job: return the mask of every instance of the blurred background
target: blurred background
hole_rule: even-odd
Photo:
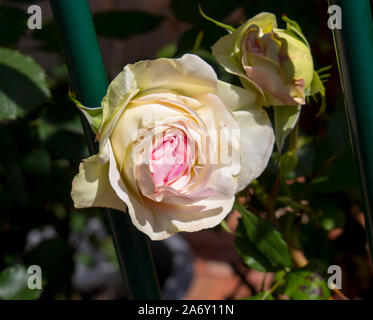
[[[78,112],[68,98],[69,79],[56,28],[48,1],[0,0],[0,299],[127,299],[127,294],[122,282],[104,210],[97,209],[75,210],[70,196],[71,182],[81,159],[89,156]],[[177,57],[186,52],[192,52],[199,55],[214,67],[220,79],[234,83],[238,80],[223,71],[211,54],[210,47],[226,32],[200,16],[198,9],[199,2],[205,13],[218,20],[236,26],[263,10],[275,13],[280,21],[282,13],[298,22],[311,45],[316,70],[331,65],[330,76],[326,84],[326,113],[316,118],[321,103],[312,101],[302,109],[300,127],[302,145],[297,152],[298,164],[287,176],[293,195],[319,213],[311,218],[301,211],[291,213],[298,221],[292,232],[298,232],[303,251],[307,258],[325,266],[336,264],[342,267],[343,294],[351,299],[372,298],[372,266],[368,251],[361,204],[357,169],[350,145],[331,31],[327,26],[327,0],[229,0],[89,0],[107,72],[110,80],[128,63],[160,57]],[[274,274],[261,272],[248,267],[235,249],[234,237],[219,226],[214,229],[188,234],[183,233],[164,241],[151,243],[158,276],[165,299],[237,299],[249,297],[271,285]],[[43,290],[31,292],[25,289],[21,280],[29,265],[40,265],[43,272]],[[43,28],[39,30],[28,30],[27,25],[27,7],[37,3],[42,9]],[[270,189],[274,179],[272,171],[275,165],[273,160],[258,183],[265,189]],[[236,227],[239,214],[233,211],[226,222],[232,230]],[[195,46],[197,36],[203,30],[201,45]],[[34,81],[30,84],[19,72],[28,74]]]

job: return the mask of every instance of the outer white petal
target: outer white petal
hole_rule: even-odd
[[[102,125],[100,129],[99,136],[100,149],[105,145],[116,125],[124,111],[128,105],[130,101],[139,91],[139,89],[136,89],[136,90],[130,93],[126,98],[121,107],[117,108],[103,123],[102,121]]]
[[[261,174],[267,165],[273,149],[275,138],[271,123],[266,113],[263,108],[252,108],[251,110],[243,111],[235,111],[234,114],[240,127],[241,132],[240,136],[241,150],[241,170],[238,182],[238,187],[236,192],[243,190],[250,182]]]
[[[113,116],[112,115],[118,108],[122,107],[124,103],[128,98],[138,87],[134,76],[129,66],[126,66],[112,81],[109,86],[106,94],[102,101],[103,113],[103,123],[104,123]]]
[[[129,66],[125,66],[123,71],[118,74],[110,84],[106,94],[102,101],[102,110],[103,108],[102,122],[99,131],[99,135],[100,149],[106,144],[109,137],[116,123],[120,117],[126,107],[130,101],[139,91],[135,78]]]
[[[101,153],[84,160],[80,165],[79,172],[75,177],[72,183],[72,188],[71,195],[76,208],[99,207],[105,207],[120,210],[125,210],[125,205],[116,194],[112,188],[109,181],[109,173],[108,150],[107,148]]]
[[[189,206],[178,206],[166,205],[162,203],[158,203],[153,209],[158,211],[161,219],[160,223],[166,224],[168,220],[173,222],[171,223],[180,231],[193,232],[214,227],[220,223],[231,211],[235,200],[235,196],[230,199],[224,200],[214,200],[208,199],[199,201]]]
[[[230,110],[234,111],[242,109],[246,109],[249,107],[253,107],[260,106],[257,91],[255,90],[248,90],[231,84],[223,81],[218,81],[217,94],[219,97]]]
[[[241,171],[238,182],[237,192],[243,189],[254,179],[260,175],[267,165],[269,159],[272,152],[275,139],[271,123],[264,109],[259,105],[257,105],[257,101],[253,92],[241,88],[221,81],[219,81],[217,93],[226,105],[232,110],[239,125],[240,129],[241,161]]]
[[[142,61],[130,66],[136,80],[138,88],[142,90],[150,90],[159,88],[175,90],[180,93],[191,97],[204,92],[216,92],[217,77],[212,67],[196,55],[190,54],[186,54],[178,59],[167,59],[163,58],[155,60]]]

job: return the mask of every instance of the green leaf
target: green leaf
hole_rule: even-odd
[[[231,26],[218,21],[208,16],[204,13],[200,4],[198,6],[200,14],[202,15],[202,17],[220,27],[226,30],[227,32],[232,33],[236,29]]]
[[[264,255],[273,267],[278,270],[286,267],[291,268],[292,264],[288,247],[280,232],[271,224],[267,221],[256,216],[247,210],[241,205],[236,202],[234,206],[242,215],[242,220],[246,231],[246,235],[257,251]]]
[[[109,37],[114,38],[125,39],[133,35],[151,31],[157,28],[163,20],[163,17],[142,12],[134,11],[105,11],[94,14],[93,19],[96,31],[99,36]]]
[[[281,266],[275,265],[267,259],[265,255],[261,253],[249,239],[246,235],[244,224],[242,219],[240,219],[239,224],[237,229],[238,233],[235,238],[235,246],[236,250],[242,258],[244,263],[249,267],[258,271],[265,272],[273,272],[283,268]]]
[[[286,23],[287,31],[300,40],[306,44],[308,48],[310,48],[309,44],[301,29],[299,25],[296,21],[292,20],[285,15],[283,15],[282,18]]]
[[[9,300],[31,300],[38,299],[41,294],[42,289],[29,289],[27,285],[28,275],[24,266],[16,265],[17,266],[10,267],[4,270],[0,273],[0,299]]]
[[[33,59],[14,50],[0,48],[0,121],[16,119],[18,117],[24,116],[27,112],[40,105],[50,97],[50,92],[47,85],[45,73],[39,65],[35,63]]]
[[[319,275],[306,270],[297,270],[288,274],[286,287],[284,293],[292,299],[297,300],[327,300],[330,296],[330,292],[323,278]]]
[[[70,91],[69,93],[69,97],[80,110],[84,115],[88,121],[92,129],[95,133],[97,133],[102,122],[102,107],[93,108],[89,108],[83,105],[82,104],[81,102],[76,99],[74,94]]]
[[[284,143],[287,137],[295,126],[298,120],[301,108],[301,106],[278,106],[274,108],[275,133],[276,138],[276,142],[279,153],[281,153]]]

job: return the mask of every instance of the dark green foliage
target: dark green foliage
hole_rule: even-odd
[[[291,267],[291,261],[287,245],[282,236],[275,227],[271,225],[268,221],[260,218],[248,211],[242,206],[236,203],[235,208],[241,213],[242,217],[239,228],[237,231],[239,235],[236,238],[236,245],[239,252],[248,266],[260,271],[275,271]]]

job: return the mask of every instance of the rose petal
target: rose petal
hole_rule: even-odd
[[[132,223],[141,231],[148,235],[153,240],[161,240],[167,238],[178,231],[177,227],[172,224],[170,220],[166,219],[160,218],[151,211],[138,195],[131,193],[131,197],[128,189],[124,183],[117,167],[113,151],[109,142],[110,159],[109,172],[109,179],[112,187],[119,198],[126,203]]]
[[[266,167],[273,150],[275,139],[271,123],[265,111],[261,108],[253,109],[245,111],[235,111],[234,114],[240,127],[241,133],[241,171],[238,180],[238,186],[236,192],[239,192],[249,185],[251,181],[260,175]]]
[[[110,184],[108,174],[109,169],[108,156],[109,149],[105,148],[103,152],[84,160],[80,165],[79,170],[79,174],[76,175],[72,183],[72,188],[71,195],[76,208],[101,207],[106,207],[121,210],[125,210],[125,205],[115,193]]]
[[[261,106],[258,102],[256,93],[251,91],[246,90],[242,88],[223,81],[218,81],[217,94],[219,97],[228,108],[233,111],[237,110],[250,108],[252,107],[257,108],[261,108]]]
[[[298,91],[294,92],[292,85],[288,85],[284,83],[282,78],[276,73],[271,71],[266,68],[254,66],[244,66],[247,75],[251,80],[256,82],[263,90],[266,94],[267,100],[271,105],[276,105],[280,104],[285,105],[301,105],[305,104],[305,99],[304,94],[300,96]],[[298,95],[291,96],[295,94]]]
[[[193,232],[214,227],[217,225],[231,212],[235,197],[230,198],[232,199],[224,200],[217,200],[205,199],[197,202],[192,205],[186,206],[171,205],[162,203],[157,203],[153,205],[153,210],[159,213],[162,225],[167,225],[168,221],[172,221],[172,225],[178,228],[179,231]]]
[[[216,88],[217,77],[212,67],[209,65],[196,55],[186,54],[178,59],[167,59],[163,58],[155,60],[142,61],[130,66],[131,69],[134,74],[138,88],[145,90],[150,90],[159,88],[175,90],[180,93],[187,96],[192,96],[204,92],[214,92]]]

